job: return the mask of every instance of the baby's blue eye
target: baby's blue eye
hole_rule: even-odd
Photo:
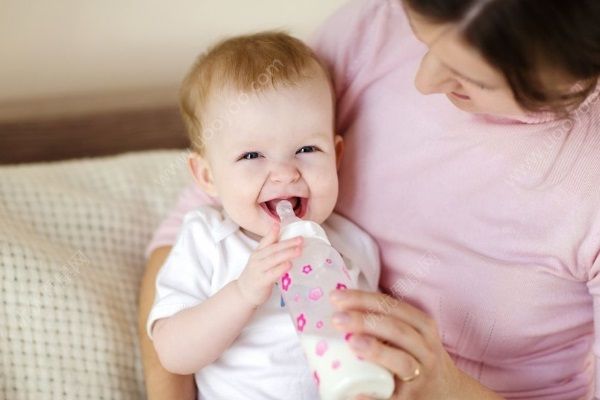
[[[260,154],[257,152],[246,152],[241,155],[238,160],[248,160],[255,159],[260,157]]]
[[[309,153],[318,151],[318,148],[315,146],[304,146],[298,150],[297,153]]]

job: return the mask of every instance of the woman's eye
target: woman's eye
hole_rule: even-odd
[[[481,90],[488,90],[489,88],[487,86],[477,82],[469,81],[471,80],[467,80],[465,81],[472,85],[476,87]]]
[[[318,148],[315,146],[302,146],[297,152],[297,154],[302,153],[309,153],[318,151]]]
[[[255,159],[260,157],[260,154],[257,152],[246,152],[241,155],[238,160],[250,160]]]
[[[469,79],[459,75],[455,75],[457,79],[459,79],[461,83],[466,83],[477,88],[481,90],[489,90],[489,87],[478,82],[475,82]]]

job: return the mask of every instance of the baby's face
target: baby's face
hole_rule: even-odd
[[[205,180],[203,187],[219,197],[227,214],[248,233],[264,237],[278,217],[275,212],[275,204],[282,199],[290,200],[298,217],[321,223],[330,215],[336,202],[338,191],[337,163],[342,151],[342,139],[333,132],[334,111],[328,83],[323,73],[316,77],[304,80],[291,87],[280,87],[246,95],[233,90],[226,90],[207,106],[205,118],[208,135],[204,137],[205,148],[203,177],[201,166],[193,173],[199,181]]]

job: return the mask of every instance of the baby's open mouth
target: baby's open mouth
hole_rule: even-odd
[[[294,210],[295,215],[299,218],[303,218],[306,213],[308,199],[303,197],[287,197],[283,198],[276,198],[259,204],[266,213],[279,222],[279,217],[276,212],[276,207],[279,202],[283,200],[288,200],[291,204]]]

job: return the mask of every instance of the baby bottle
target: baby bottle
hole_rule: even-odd
[[[355,286],[340,255],[331,245],[322,227],[311,221],[305,221],[297,218],[289,201],[280,201],[275,208],[281,220],[280,241],[297,236],[304,236],[303,250],[300,256],[292,260],[292,269],[281,277],[279,286],[283,299],[297,331],[322,400],[342,400],[351,399],[360,393],[379,399],[387,399],[392,395],[394,388],[394,380],[390,372],[381,366],[362,359],[355,355],[347,343],[348,335],[335,329],[332,325],[331,320],[334,310],[327,295],[334,289],[341,290]]]

